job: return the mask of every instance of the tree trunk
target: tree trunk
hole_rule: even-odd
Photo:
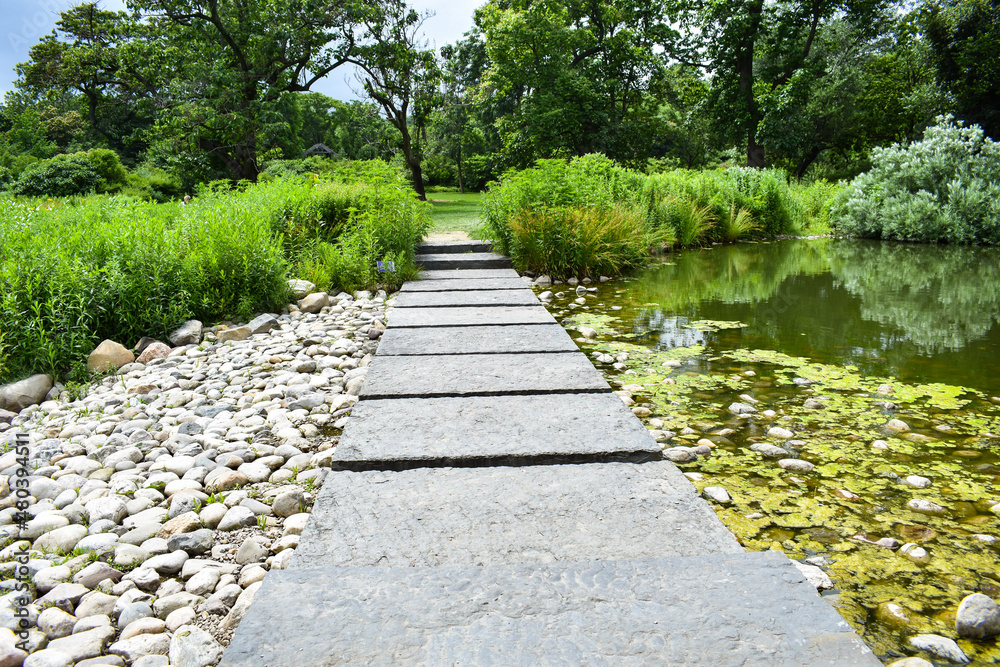
[[[800,182],[809,167],[818,157],[823,149],[819,147],[813,147],[798,165],[794,174],[796,179]]]
[[[256,150],[256,137],[253,133],[246,137],[244,145],[236,148],[236,163],[237,161],[236,175],[238,180],[245,180],[255,184],[259,173]]]
[[[463,177],[462,166],[462,151],[461,140],[458,145],[457,166],[458,178],[458,182],[460,193],[465,193]]]
[[[426,195],[422,179],[422,171],[420,158],[413,149],[410,133],[405,122],[401,124],[396,124],[402,135],[402,144],[405,160],[411,172],[414,188],[418,196],[421,201],[426,201]]]
[[[744,39],[737,51],[736,58],[736,66],[739,79],[739,90],[745,101],[745,108],[747,147],[747,166],[754,168],[763,168],[765,164],[765,154],[764,147],[758,144],[756,138],[756,133],[760,118],[760,113],[754,97],[754,77],[753,68],[756,37],[759,30],[763,4],[762,0],[758,0],[747,8],[751,18]]]

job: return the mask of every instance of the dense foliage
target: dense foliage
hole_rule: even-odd
[[[767,237],[799,231],[825,230],[829,202],[838,189],[822,181],[808,187],[789,184],[781,172],[736,168],[712,171],[675,170],[650,176],[621,166],[601,155],[590,155],[570,160],[543,160],[530,169],[509,173],[488,193],[483,206],[483,219],[486,230],[501,252],[509,253],[517,268],[567,275],[612,274],[642,263],[650,250],[660,244],[693,245],[716,241],[729,242],[750,236]]]
[[[12,185],[13,192],[19,195],[65,197],[95,192],[100,193],[116,193],[128,184],[129,174],[122,165],[116,152],[106,149],[91,149],[90,151],[71,154],[60,154],[50,159],[37,162],[27,167]]]
[[[7,365],[0,368],[0,381],[35,372],[59,373],[82,360],[102,338],[112,338],[130,346],[143,335],[161,337],[190,316],[208,321],[230,316],[248,318],[256,311],[280,309],[287,301],[292,267],[307,268],[320,289],[351,289],[402,280],[412,274],[414,245],[428,226],[427,212],[398,175],[382,163],[345,164],[340,172],[327,178],[289,177],[232,191],[226,187],[205,187],[188,205],[143,203],[123,196],[100,196],[62,201],[18,199],[0,200],[0,355]],[[394,259],[396,273],[381,276],[375,269],[376,260]]]
[[[948,117],[941,117],[935,126],[928,128],[922,139],[907,146],[897,145],[873,151],[873,168],[855,179],[841,197],[833,213],[834,223],[839,231],[848,235],[905,241],[1000,244],[1000,145],[988,138],[978,126],[966,127]]]
[[[527,168],[539,160],[600,152],[636,170],[735,164],[784,169],[797,178],[837,180],[865,171],[872,148],[915,139],[934,116],[948,111],[995,134],[997,22],[995,0],[926,0],[905,8],[896,1],[784,3],[732,0],[709,3],[619,0],[490,0],[476,11],[474,27],[458,42],[430,50],[420,30],[424,18],[401,0],[364,0],[354,3],[255,0],[235,5],[214,0],[128,0],[129,12],[108,11],[89,1],[62,11],[54,33],[38,41],[18,69],[17,87],[0,106],[0,187],[10,186],[32,162],[97,147],[115,150],[127,168],[164,173],[188,192],[198,183],[223,178],[254,181],[273,159],[294,159],[319,142],[350,159],[384,158],[407,170],[417,192],[426,184],[479,189],[509,168]],[[342,103],[308,91],[343,64],[355,64],[362,102]]]

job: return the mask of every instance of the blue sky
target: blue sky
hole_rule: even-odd
[[[53,30],[60,12],[83,0],[0,0],[0,13],[3,29],[0,38],[0,96],[12,89],[16,78],[14,68],[16,64],[27,60],[29,50],[39,39]],[[424,25],[425,33],[432,45],[439,47],[457,40],[472,26],[473,11],[486,0],[410,0],[419,11],[429,10],[435,13]],[[313,89],[338,99],[346,100],[356,98],[351,88],[359,88],[351,71],[342,66]],[[116,10],[125,9],[125,0],[103,0],[99,3],[103,9]]]

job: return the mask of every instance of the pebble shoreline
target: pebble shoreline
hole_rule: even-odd
[[[287,568],[332,460],[334,448],[358,395],[385,324],[386,293],[310,294],[280,315],[261,315],[249,325],[210,328],[201,342],[165,349],[147,363],[127,363],[75,401],[61,385],[54,386],[43,402],[0,420],[0,589],[0,665],[59,666],[208,667],[217,663],[268,571]],[[19,465],[14,449],[18,432],[30,437],[29,521],[24,532],[14,522],[17,510],[12,490]],[[27,606],[17,604],[16,554],[26,549],[34,591]],[[29,627],[26,652],[16,648],[25,612]]]

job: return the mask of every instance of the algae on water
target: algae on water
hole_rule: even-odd
[[[1000,519],[988,510],[1000,500],[1000,409],[978,390],[942,383],[908,383],[889,376],[868,375],[855,365],[836,365],[765,349],[723,348],[706,339],[703,344],[658,348],[656,339],[616,317],[590,312],[574,314],[572,322],[600,330],[605,339],[584,344],[584,351],[610,354],[615,363],[598,364],[613,384],[631,386],[633,401],[649,407],[660,428],[676,432],[672,446],[708,440],[714,444],[713,454],[679,467],[703,475],[695,487],[722,486],[729,491],[733,503],[715,510],[746,548],[753,550],[779,549],[796,559],[822,557],[838,591],[837,608],[880,656],[911,654],[905,639],[921,632],[954,636],[954,612],[963,596],[978,590],[1000,596],[1000,553],[973,535],[1000,534]],[[788,472],[750,446],[765,442],[783,448],[788,456],[815,464],[811,472]],[[977,662],[1000,660],[1000,650],[990,643],[959,640],[964,651]],[[710,336],[746,327],[737,321],[690,320],[686,325]],[[911,561],[897,547],[907,542],[917,542],[931,554],[928,564]],[[914,511],[907,503],[914,499],[927,500],[945,509],[937,515]],[[728,412],[730,403],[751,401],[756,412],[745,418]],[[932,486],[915,489],[903,481],[912,474],[930,478]],[[768,436],[772,425],[793,431],[791,439]],[[909,431],[894,431],[886,426],[893,418],[907,423]],[[895,550],[872,544],[885,537],[897,540]]]

